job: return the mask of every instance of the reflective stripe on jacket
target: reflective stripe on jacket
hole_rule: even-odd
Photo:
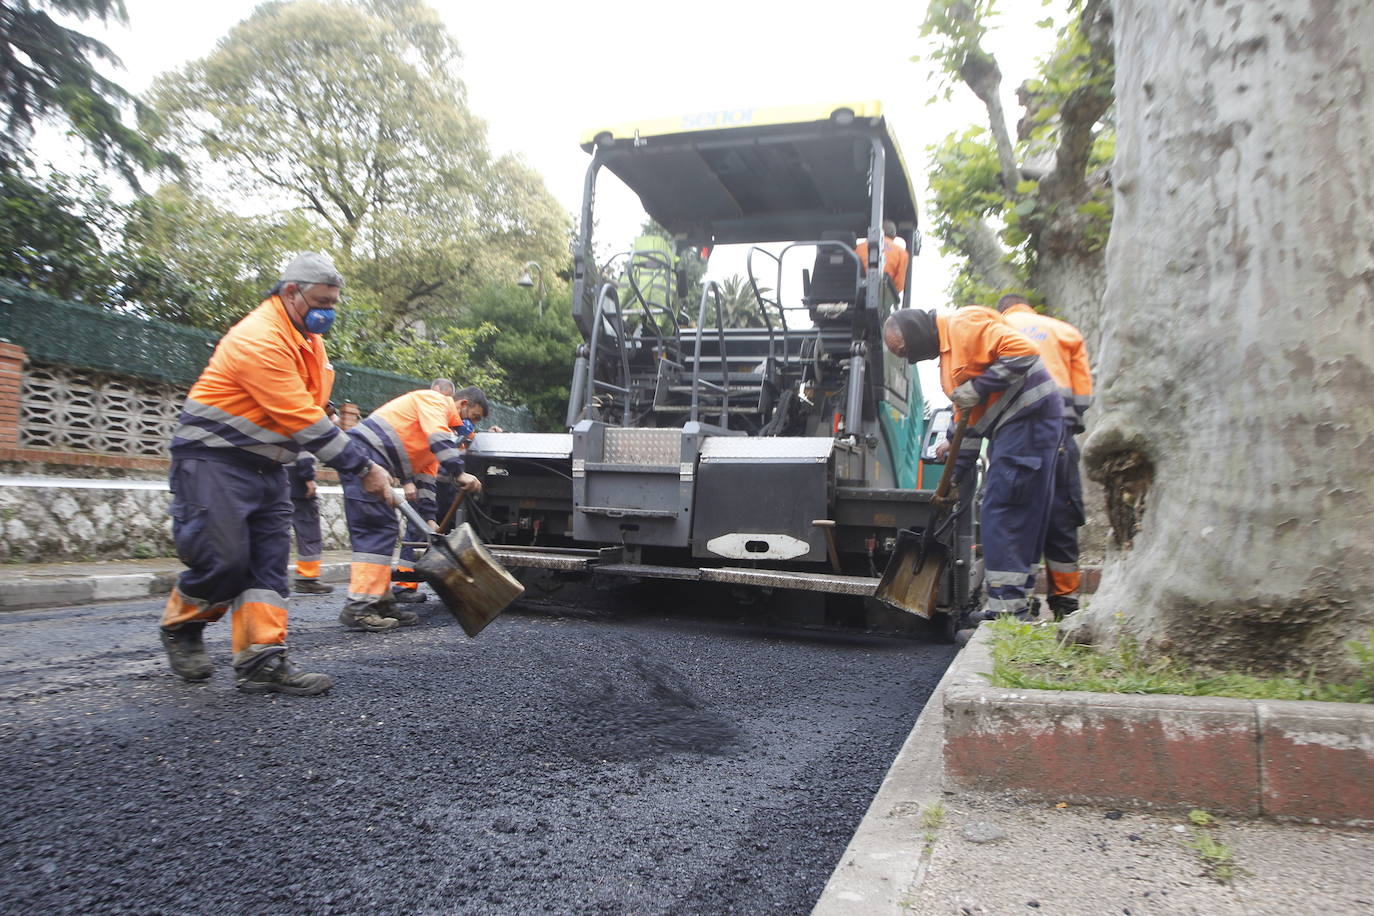
[[[1057,385],[1047,370],[1035,344],[1009,324],[996,311],[980,306],[969,306],[948,315],[936,315],[936,322],[939,335],[941,384],[947,395],[968,380],[985,400],[970,410],[969,447],[975,447],[977,437],[988,436],[1004,423],[1048,397],[1059,397]]]
[[[302,333],[291,324],[280,296],[271,296],[231,328],[219,342],[207,366],[189,392],[171,442],[172,451],[215,451],[227,458],[254,462],[273,461],[285,464],[294,462],[303,448],[336,469],[359,473],[369,461],[362,450],[333,425],[323,410],[332,390],[334,373],[320,335]]]
[[[362,423],[350,430],[349,434],[368,444],[393,474],[404,482],[414,482],[417,489],[417,503],[423,516],[433,518],[437,510],[435,503],[435,477],[440,468],[455,477],[464,473],[464,463],[453,427],[460,427],[463,422],[453,398],[429,389],[420,389],[400,396],[374,410]]]
[[[1093,391],[1089,360],[1082,334],[1070,323],[1035,312],[1029,305],[1017,304],[1006,309],[1002,314],[1006,321],[1036,343],[1047,369],[1058,385],[1064,400],[1066,421],[1077,429],[1081,429],[1083,415],[1091,405]]]

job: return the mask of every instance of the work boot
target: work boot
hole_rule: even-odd
[[[1070,596],[1053,596],[1048,599],[1048,605],[1055,621],[1061,621],[1067,616],[1079,610],[1079,602],[1077,598]]]
[[[170,665],[176,674],[188,681],[199,681],[209,678],[213,672],[213,664],[205,650],[202,639],[205,621],[189,621],[171,626],[160,626],[160,639],[167,653]]]
[[[375,613],[385,619],[395,620],[400,627],[415,626],[419,621],[419,616],[414,612],[399,608],[393,603],[385,603],[372,607]]]
[[[340,623],[348,629],[372,632],[380,632],[392,629],[400,625],[398,620],[383,616],[378,611],[377,601],[350,601],[343,609],[340,615]]]
[[[427,599],[427,595],[417,587],[416,589],[393,589],[392,592],[393,597],[396,602],[408,604],[415,603],[424,603]]]
[[[333,593],[334,586],[322,583],[317,578],[295,577],[293,584],[293,590],[299,593],[320,595]]]
[[[334,684],[329,676],[321,673],[306,673],[295,667],[287,657],[287,648],[282,645],[254,645],[235,654],[236,687],[243,692],[257,694],[274,692],[297,696],[315,696],[325,693]]]

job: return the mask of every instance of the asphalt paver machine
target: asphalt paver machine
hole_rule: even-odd
[[[941,467],[925,464],[929,419],[914,368],[885,352],[880,327],[902,299],[883,267],[882,223],[891,219],[912,256],[920,251],[916,208],[908,173],[877,102],[725,111],[590,131],[581,145],[590,156],[573,265],[572,313],[585,339],[575,355],[565,434],[479,433],[469,449],[469,463],[486,481],[480,513],[470,513],[497,559],[509,566],[802,590],[862,598],[871,596],[902,528],[923,527],[933,516],[931,498]],[[598,262],[592,239],[598,178],[607,169],[638,195],[647,214],[672,236]],[[935,604],[946,615],[975,603],[981,580],[975,511],[967,509],[941,535],[950,558]],[[727,244],[747,247],[748,321],[727,320],[723,291],[717,282],[690,283],[683,255]],[[867,258],[855,254],[855,241],[867,237]],[[871,620],[885,616],[869,601]]]

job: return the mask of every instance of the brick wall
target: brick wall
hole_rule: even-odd
[[[23,348],[12,343],[0,341],[0,448],[13,448],[19,445],[20,404],[22,371],[25,355]]]

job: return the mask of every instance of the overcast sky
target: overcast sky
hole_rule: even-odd
[[[951,101],[926,106],[933,92],[926,63],[909,60],[924,49],[918,35],[926,4],[920,0],[866,6],[811,1],[701,0],[677,4],[649,4],[611,0],[577,3],[530,0],[517,4],[430,0],[457,37],[465,57],[461,71],[474,113],[486,121],[492,150],[518,153],[543,175],[550,190],[572,214],[578,210],[587,158],[577,144],[582,133],[591,127],[724,108],[879,99],[902,149],[925,223],[926,148],[950,132],[987,119],[980,102],[959,85]],[[191,3],[186,0],[125,0],[131,25],[106,29],[89,22],[72,25],[105,41],[123,59],[124,71],[110,74],[134,93],[144,91],[156,75],[204,55],[258,4],[250,0]],[[1062,22],[1064,0],[1007,0],[988,43],[1004,73],[1004,107],[1015,117],[1014,88],[1053,45],[1053,35],[1032,25],[1048,14]],[[601,237],[628,245],[643,219],[636,200],[607,186],[617,181],[604,172],[597,200]],[[913,268],[913,306],[943,305],[951,270],[931,240]],[[724,259],[711,274],[734,273],[741,267]]]

